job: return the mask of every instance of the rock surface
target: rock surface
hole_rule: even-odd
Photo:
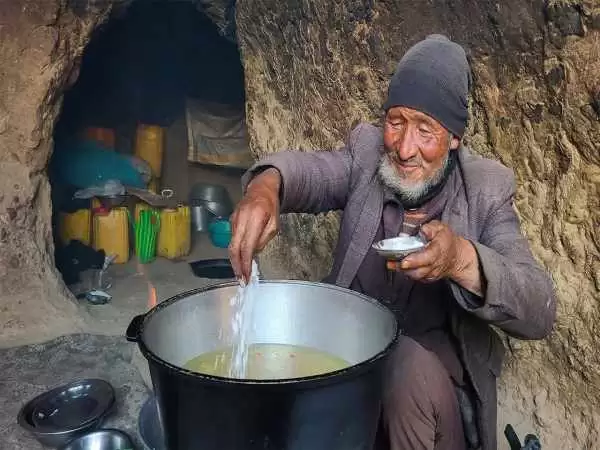
[[[0,333],[2,344],[33,342],[78,330],[83,326],[83,319],[74,302],[71,302],[54,266],[51,220],[50,186],[45,171],[51,152],[53,127],[60,108],[63,89],[76,78],[78,60],[92,31],[106,17],[107,5],[100,9],[76,1],[73,8],[67,8],[65,2],[31,1],[3,2],[0,6],[0,59],[2,66],[0,81],[0,299]]]
[[[532,430],[541,435],[545,449],[596,448],[600,430],[600,359],[597,354],[600,307],[600,5],[599,0],[508,0],[504,2],[455,0],[445,2],[288,0],[283,4],[274,0],[237,0],[236,33],[241,47],[246,75],[248,123],[255,155],[287,149],[326,150],[342,145],[350,128],[359,121],[379,121],[387,80],[400,56],[411,44],[431,33],[446,33],[469,49],[475,79],[467,141],[477,152],[498,159],[515,171],[519,184],[516,206],[537,259],[551,272],[560,297],[559,316],[554,334],[544,342],[526,343],[506,340],[511,351],[500,389],[500,427],[511,421],[521,435]],[[44,171],[52,148],[51,135],[63,91],[76,78],[78,61],[91,33],[109,15],[110,3],[90,0],[17,0],[0,5],[0,247],[0,340],[4,346],[17,342],[37,341],[83,328],[85,319],[68,297],[52,263],[49,185]],[[296,215],[285,218],[282,232],[262,257],[266,271],[274,276],[318,279],[328,272],[339,218],[333,213],[316,218]]]
[[[86,334],[77,334],[61,337],[45,343],[0,350],[0,372],[2,376],[0,383],[0,402],[3,406],[3,412],[0,418],[0,449],[13,450],[43,450],[43,446],[17,424],[16,419],[21,407],[32,398],[54,387],[85,378],[100,378],[110,383],[115,391],[116,407],[104,423],[104,427],[122,429],[134,440],[137,448],[143,448],[137,428],[139,413],[143,403],[150,394],[132,361],[135,346],[121,337],[97,336]]]

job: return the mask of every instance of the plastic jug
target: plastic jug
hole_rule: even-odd
[[[180,258],[189,254],[191,247],[191,219],[189,206],[182,206],[175,208],[162,209],[160,216],[160,228],[158,240],[158,255],[170,259],[175,259]]]
[[[181,205],[177,208],[180,216],[180,220],[179,224],[180,228],[180,234],[182,241],[182,256],[190,255],[191,247],[191,211],[189,206],[185,205]]]
[[[160,185],[160,180],[156,178],[152,178],[148,185],[148,190],[153,193],[157,194],[159,193]]]
[[[156,255],[157,239],[160,227],[160,215],[154,208],[144,208],[136,212],[136,219],[134,224],[135,240],[135,251],[140,263],[145,264],[151,262],[155,259]]]
[[[152,174],[154,178],[160,178],[162,167],[162,161],[164,149],[165,132],[163,127],[153,125],[139,124],[136,130],[135,147],[135,155],[144,160],[149,164],[152,170]]]
[[[146,210],[155,210],[157,209],[150,206],[150,205],[144,202],[139,202],[135,204],[134,215],[134,225],[138,221],[140,216],[140,212]]]
[[[61,212],[59,220],[59,234],[61,242],[66,245],[72,240],[78,240],[86,245],[90,245],[91,239],[91,211],[88,209],[81,209],[71,213],[67,213]]]
[[[106,254],[115,256],[114,263],[121,264],[128,262],[130,256],[129,247],[129,234],[128,211],[126,207],[118,207],[108,211],[102,208],[98,208],[94,210],[93,223],[93,247],[97,250],[103,250]]]
[[[114,149],[115,145],[115,134],[114,130],[110,128],[94,127],[87,127],[83,133],[85,138],[99,143],[109,149]]]

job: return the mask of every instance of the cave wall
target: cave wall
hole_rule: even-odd
[[[284,7],[276,0],[237,0],[236,33],[241,47],[246,76],[248,121],[253,151],[259,155],[284,149],[325,150],[340,146],[352,126],[360,120],[378,122],[388,79],[398,59],[411,44],[433,32],[445,33],[465,46],[471,55],[475,86],[472,98],[472,117],[466,141],[478,152],[496,158],[515,170],[519,184],[516,206],[537,259],[551,272],[560,296],[558,324],[550,339],[529,344],[508,339],[509,356],[500,387],[500,426],[511,421],[520,433],[535,431],[542,436],[545,449],[595,448],[600,428],[600,358],[597,352],[600,309],[599,209],[600,171],[600,4],[598,0],[508,0],[498,3],[487,0],[455,0],[420,2],[401,0],[287,0]],[[76,80],[79,58],[94,29],[108,17],[111,2],[88,0],[14,0],[0,5],[0,345],[42,340],[82,328],[85,318],[69,297],[52,263],[49,185],[44,171],[52,149],[52,130],[60,107],[63,90]],[[328,214],[317,218],[295,215],[284,218],[281,234],[262,255],[263,268],[274,276],[320,279],[328,270],[337,233],[338,215]]]
[[[51,219],[50,188],[46,173],[46,167],[52,150],[52,130],[61,105],[62,91],[76,80],[79,59],[93,29],[105,19],[109,6],[93,7],[80,3],[68,8],[64,1],[31,1],[0,2],[0,346],[33,342],[80,330],[84,325],[85,316],[70,298],[54,265]]]
[[[388,79],[401,55],[410,45],[432,33],[444,33],[461,43],[471,55],[474,81],[471,109],[472,118],[466,140],[477,152],[498,159],[515,171],[518,182],[516,208],[537,259],[551,272],[560,298],[557,326],[547,341],[529,343],[507,340],[509,355],[500,388],[499,429],[511,421],[521,435],[534,431],[541,435],[545,449],[596,448],[600,423],[600,367],[598,330],[600,322],[600,195],[600,2],[596,0],[573,1],[461,0],[418,2],[403,0],[340,1],[306,0],[288,1],[283,9],[276,0],[239,0],[237,7],[237,33],[243,55],[247,82],[248,114],[252,148],[259,155],[284,149],[325,150],[340,146],[351,127],[359,120],[378,122]],[[262,266],[272,274],[318,279],[327,273],[339,218],[334,213],[317,218],[294,215],[283,219],[283,233],[263,252]]]

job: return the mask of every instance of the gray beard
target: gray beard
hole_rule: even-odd
[[[386,153],[381,158],[378,169],[378,174],[381,182],[395,194],[405,208],[415,208],[421,206],[428,197],[442,184],[447,180],[452,168],[450,164],[450,154],[449,151],[442,165],[429,179],[416,183],[409,182],[402,179],[395,167],[391,157]]]

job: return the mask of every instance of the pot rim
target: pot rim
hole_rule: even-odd
[[[303,377],[280,379],[263,379],[257,380],[235,379],[204,374],[192,371],[167,362],[158,356],[147,347],[142,337],[146,323],[158,312],[176,302],[194,295],[221,288],[238,286],[238,281],[230,281],[213,284],[203,287],[182,292],[159,303],[142,316],[143,318],[136,334],[136,341],[142,353],[147,360],[193,379],[222,386],[264,386],[273,387],[293,385],[295,387],[314,387],[328,382],[339,381],[340,377],[348,378],[357,376],[372,369],[373,365],[386,356],[396,344],[401,333],[398,320],[394,313],[386,306],[374,299],[358,292],[332,284],[320,282],[314,282],[299,280],[258,280],[262,284],[295,284],[317,286],[340,291],[348,292],[359,297],[363,300],[385,311],[393,319],[394,329],[392,338],[384,348],[369,358],[359,363],[346,368],[323,374]]]

